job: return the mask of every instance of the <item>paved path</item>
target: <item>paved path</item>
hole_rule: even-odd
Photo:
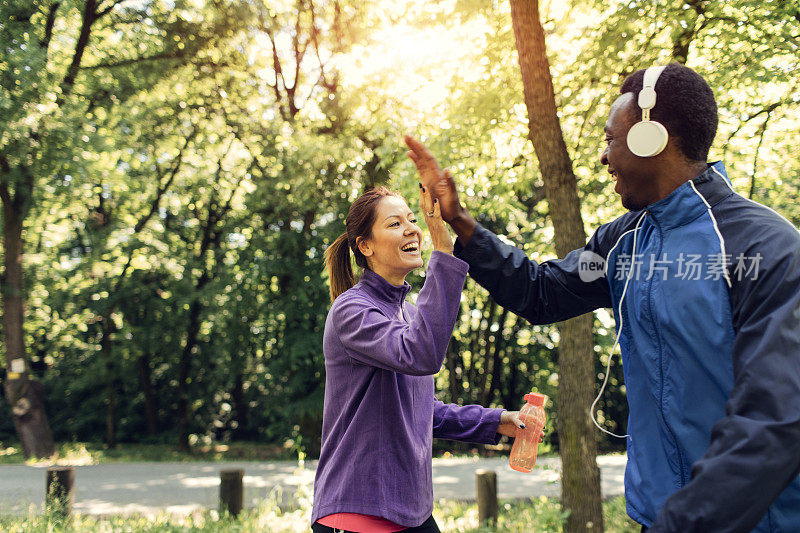
[[[288,504],[296,499],[298,490],[310,496],[316,462],[309,462],[303,470],[295,462],[227,462],[223,463],[136,463],[75,466],[75,510],[85,514],[134,513],[155,514],[161,511],[182,515],[203,508],[217,508],[219,486],[219,470],[229,468],[244,468],[246,506],[253,506],[268,497]],[[531,474],[517,473],[508,467],[507,458],[440,458],[433,461],[434,497],[438,499],[475,499],[475,469],[494,469],[498,475],[498,493],[500,498],[528,498],[542,495],[557,496],[560,492],[560,460],[556,458],[541,459]],[[0,513],[23,513],[32,505],[40,508],[43,502],[46,467],[30,466],[0,466]],[[623,477],[626,461],[625,454],[598,457],[604,498],[623,494]]]

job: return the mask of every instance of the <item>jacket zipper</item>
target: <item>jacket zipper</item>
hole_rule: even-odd
[[[664,400],[665,396],[664,391],[664,361],[663,345],[659,326],[654,316],[652,295],[653,277],[651,277],[647,285],[647,302],[649,310],[650,319],[654,329],[658,347],[659,371],[660,382],[659,395],[659,411],[662,421],[670,436],[678,456],[681,487],[687,483],[684,468],[684,459],[674,431],[668,422],[664,410]],[[645,209],[646,213],[653,222],[659,236],[658,253],[656,257],[660,256],[663,249],[663,233],[657,219],[651,214],[649,210]],[[635,261],[635,257],[631,260]]]

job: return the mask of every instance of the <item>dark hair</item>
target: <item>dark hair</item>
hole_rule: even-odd
[[[678,146],[688,160],[705,162],[717,130],[718,120],[717,106],[711,89],[705,80],[693,70],[678,63],[669,63],[657,80],[655,90],[657,94],[656,105],[651,111],[651,119],[659,122],[665,126],[671,138],[678,140]],[[643,85],[644,68],[635,72],[625,79],[620,90],[621,95],[630,92],[634,94],[634,105],[638,113],[634,120],[641,121],[641,109],[638,105],[637,96]]]
[[[350,249],[355,257],[356,264],[363,269],[368,268],[367,258],[358,249],[358,240],[371,238],[377,205],[384,197],[391,196],[400,197],[400,195],[382,186],[368,190],[353,202],[349,209],[345,222],[346,231],[335,240],[324,252],[325,267],[329,274],[330,292],[332,302],[342,293],[354,286],[356,282],[351,263]]]

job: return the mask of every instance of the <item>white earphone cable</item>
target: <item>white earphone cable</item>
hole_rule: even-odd
[[[619,322],[619,326],[612,349],[609,354],[604,379],[601,388],[590,409],[590,415],[595,426],[602,431],[607,434],[617,438],[629,438],[629,434],[623,435],[619,435],[609,431],[600,426],[596,419],[594,414],[596,405],[602,396],[609,378],[610,369],[614,353],[619,343],[619,339],[622,331],[623,323],[622,307],[628,286],[633,274],[636,258],[636,243],[638,230],[643,220],[645,215],[643,214],[635,226],[633,234],[633,248],[631,256],[631,262],[626,281],[623,288],[618,307]]]

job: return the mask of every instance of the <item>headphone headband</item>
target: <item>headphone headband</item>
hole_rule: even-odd
[[[642,121],[646,121],[650,120],[649,116],[650,110],[656,105],[656,97],[655,86],[659,77],[666,67],[664,66],[651,66],[645,70],[643,81],[643,87],[638,96],[638,104],[642,111]]]
[[[642,120],[632,125],[627,134],[627,145],[633,154],[640,157],[654,157],[663,151],[667,144],[669,136],[665,127],[658,122],[650,120],[650,110],[654,108],[656,101],[655,84],[666,66],[655,66],[646,68],[643,79],[643,86],[638,95],[638,104],[642,111]]]

